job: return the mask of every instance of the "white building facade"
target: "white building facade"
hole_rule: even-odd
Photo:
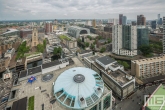
[[[134,56],[137,55],[137,28],[136,26],[122,25],[116,25],[112,27],[112,52],[118,55]]]

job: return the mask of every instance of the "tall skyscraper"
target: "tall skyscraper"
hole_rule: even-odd
[[[137,55],[137,28],[136,26],[126,25],[116,25],[112,26],[112,52],[116,54],[121,55],[132,56]]]
[[[158,20],[160,20],[160,14],[158,14]]]
[[[163,54],[165,54],[165,15],[163,18]]]
[[[96,25],[96,20],[94,20],[96,19],[92,20],[92,25],[95,29]]]
[[[119,25],[122,25],[122,20],[123,14],[119,14]]]
[[[144,15],[138,15],[137,18],[137,25],[146,25],[146,17],[145,19]]]
[[[52,22],[50,21],[46,21],[45,26],[45,34],[49,34],[52,33]]]
[[[157,24],[156,20],[152,21],[151,20],[151,25],[152,29],[156,29],[156,24]]]
[[[127,18],[128,17],[124,16],[122,18],[122,25],[127,25]]]
[[[160,18],[159,25],[162,25],[162,18]]]
[[[112,52],[116,54],[120,55],[120,52],[119,51],[122,47],[122,25],[113,25],[112,28]]]
[[[149,45],[149,29],[145,26],[138,26],[137,29],[137,46],[139,47],[143,45]]]

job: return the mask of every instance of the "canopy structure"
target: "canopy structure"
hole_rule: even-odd
[[[32,83],[31,84],[36,80],[36,77],[32,76],[28,79],[28,83]]]

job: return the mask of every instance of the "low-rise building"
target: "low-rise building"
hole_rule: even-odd
[[[69,49],[73,49],[77,48],[77,40],[75,38],[66,36],[67,35],[60,35],[59,37],[62,43],[66,45]]]
[[[0,35],[4,37],[15,36],[20,37],[20,31],[16,29],[6,29],[8,30],[4,33]]]
[[[5,71],[8,66],[10,62],[10,58],[8,57],[3,57],[5,58],[0,58],[0,72]]]
[[[137,77],[145,78],[150,77],[156,76],[161,74],[165,74],[165,55],[162,55],[164,56],[149,58],[136,60],[132,60],[131,63],[131,74]]]
[[[123,99],[130,95],[134,90],[135,88],[135,78],[130,75],[126,72],[125,73],[124,68],[123,66],[118,64],[117,61],[116,61],[108,56],[103,56],[96,55],[89,57],[85,57],[84,60],[85,64],[90,68],[98,72],[102,77],[104,81],[120,99]]]
[[[4,55],[5,57],[9,57],[10,59],[11,60],[15,53],[15,49],[13,47],[12,49],[8,49],[5,53]]]

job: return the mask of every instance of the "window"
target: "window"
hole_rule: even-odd
[[[34,33],[34,36],[36,36],[36,33]]]
[[[107,96],[104,100],[104,109],[106,109],[110,107],[110,96]]]

